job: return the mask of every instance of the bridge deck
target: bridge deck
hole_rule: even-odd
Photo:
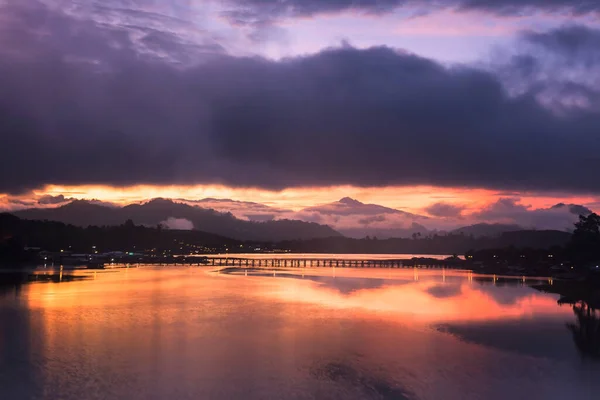
[[[316,267],[362,268],[425,268],[446,268],[459,267],[459,264],[454,263],[441,260],[429,260],[424,261],[418,260],[394,259],[334,259],[312,258],[249,258],[227,257],[209,257],[207,261],[207,265],[254,268],[267,267],[293,268]]]

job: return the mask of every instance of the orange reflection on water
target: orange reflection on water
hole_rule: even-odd
[[[27,298],[30,307],[47,309],[87,307],[108,310],[124,306],[142,306],[150,300],[159,302],[167,296],[184,296],[185,302],[206,301],[223,296],[248,299],[264,297],[286,303],[306,303],[328,308],[353,310],[365,313],[384,313],[418,321],[430,322],[477,321],[528,318],[537,315],[571,315],[571,309],[557,307],[556,297],[536,291],[523,283],[522,278],[516,278],[506,287],[496,287],[496,280],[485,283],[475,281],[473,273],[452,271],[398,270],[375,269],[371,270],[358,270],[334,268],[282,270],[264,270],[265,276],[255,276],[242,269],[239,275],[216,274],[209,268],[189,268],[170,271],[155,269],[109,271],[86,273],[86,280],[55,284],[29,285]]]
[[[582,386],[568,362],[553,362],[544,357],[549,354],[566,361],[574,351],[571,336],[563,322],[572,320],[571,307],[557,308],[556,297],[536,292],[517,279],[511,285],[504,279],[482,283],[480,276],[458,271],[395,270],[305,269],[260,271],[264,276],[254,276],[255,270],[238,269],[236,274],[216,273],[213,268],[169,267],[75,273],[86,276],[87,280],[73,280],[70,271],[56,272],[52,283],[25,284],[16,295],[5,296],[7,332],[4,349],[16,348],[12,355],[20,361],[3,382],[25,388],[25,395],[6,398],[49,398],[84,399],[99,393],[108,398],[142,399],[153,398],[181,398],[184,392],[191,398],[285,398],[290,393],[299,393],[298,398],[363,398],[376,387],[383,387],[382,398],[398,385],[413,390],[415,398],[463,399],[468,391],[473,399],[546,398],[562,389],[574,398],[597,391],[597,379],[586,386]],[[431,322],[502,320],[490,328],[494,332],[507,324],[510,344],[485,330],[486,341],[445,333],[426,325]],[[524,331],[519,326],[522,320],[539,315],[556,317],[548,324],[533,319]],[[536,346],[530,341],[553,335],[551,339]],[[319,385],[324,391],[312,392]]]
[[[567,308],[558,308],[555,297],[540,293],[524,285],[503,288],[495,287],[493,283],[473,283],[472,274],[467,273],[442,275],[442,272],[425,273],[415,270],[393,275],[396,279],[400,276],[408,277],[412,281],[389,281],[380,287],[370,288],[363,288],[345,293],[329,285],[309,280],[300,281],[296,279],[277,279],[275,284],[264,295],[278,298],[287,302],[315,303],[327,307],[342,309],[353,309],[357,311],[395,314],[403,318],[410,317],[414,320],[428,322],[478,321],[527,318],[537,315],[562,315],[569,316],[573,313]],[[344,271],[337,270],[336,279],[343,278]],[[501,299],[502,295],[508,291],[512,299]],[[500,300],[494,297],[494,292],[499,296]],[[514,282],[522,282],[521,277]]]

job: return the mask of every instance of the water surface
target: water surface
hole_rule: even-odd
[[[2,398],[15,399],[407,399],[597,399],[600,394],[600,369],[593,356],[600,343],[597,312],[575,312],[571,305],[558,306],[556,295],[543,293],[529,286],[533,281],[481,277],[465,272],[406,270],[300,269],[259,271],[240,269],[230,273],[214,273],[214,267],[129,268],[107,271],[47,272],[32,283],[16,283],[0,286],[0,385]]]

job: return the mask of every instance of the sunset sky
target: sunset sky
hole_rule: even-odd
[[[118,205],[159,197],[192,200],[214,198],[261,203],[290,213],[280,216],[304,218],[298,213],[308,207],[334,202],[346,197],[443,220],[453,218],[468,222],[532,222],[556,217],[570,224],[576,214],[560,215],[551,207],[558,203],[581,205],[598,212],[600,205],[600,0],[293,0],[0,0],[0,208],[7,210],[63,204],[72,199],[96,199]]]

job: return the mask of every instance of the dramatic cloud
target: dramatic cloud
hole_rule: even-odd
[[[519,45],[502,55],[510,61],[503,68],[492,64],[491,69],[499,74],[511,93],[516,94],[531,93],[542,104],[560,113],[574,108],[597,109],[600,105],[600,31],[576,25],[566,25],[549,32],[526,31],[522,33]]]
[[[239,201],[228,199],[205,198],[201,200],[193,201],[182,199],[177,200],[188,204],[221,212],[231,213],[239,218],[254,221],[267,221],[275,219],[277,217],[284,218],[294,212],[287,209],[277,208],[254,202]]]
[[[594,212],[590,209],[584,206],[570,204],[572,205],[566,205],[562,203],[561,203],[551,207],[553,208],[557,208],[568,207],[569,211],[577,216],[582,215],[586,216]]]
[[[472,214],[471,217],[478,221],[498,223],[516,224],[526,228],[543,229],[572,230],[580,214],[588,215],[592,211],[580,205],[574,205],[558,204],[550,208],[542,209],[534,209],[529,206],[521,204],[518,199],[508,198],[503,198],[494,203],[489,205],[482,210]]]
[[[524,37],[529,41],[542,47],[554,53],[562,54],[566,54],[573,63],[579,62],[583,62],[589,65],[597,65],[600,61],[600,49],[597,44],[600,40],[600,31],[589,29],[581,26],[571,25],[547,33],[543,33],[532,31],[524,33]]]
[[[502,14],[522,14],[526,12],[539,11],[560,12],[558,11],[569,12],[575,14],[585,14],[600,11],[600,3],[596,0],[454,0],[450,2],[457,3],[461,9],[479,9]]]
[[[471,34],[482,37],[504,34],[511,30],[510,24],[519,25],[518,20],[525,22],[522,27],[533,26],[550,26],[546,24],[540,24],[539,19],[543,19],[556,26],[556,21],[561,18],[588,23],[599,16],[600,3],[596,0],[398,0],[231,0],[223,3],[222,15],[232,27],[245,34],[252,42],[287,42],[287,34],[294,31],[293,25],[306,23],[307,20],[318,25],[322,21],[327,21],[322,26],[327,27],[330,22],[333,32],[338,32],[336,19],[351,18],[355,21],[365,21],[364,25],[359,22],[353,29],[347,32],[348,36],[338,34],[338,38],[352,36],[360,40],[364,39],[372,28],[371,20],[378,18],[384,23],[388,20],[390,28],[409,36],[414,33],[430,34],[435,31],[440,36],[460,34],[467,36]],[[377,36],[385,35],[385,29],[381,29]],[[524,17],[533,19],[526,22]],[[360,35],[355,35],[356,31],[360,31]]]
[[[543,12],[563,12],[573,14],[586,14],[600,11],[600,3],[596,0],[443,0],[341,0],[232,0],[228,2],[235,7],[231,10],[225,11],[224,14],[233,22],[239,24],[257,24],[288,17],[302,17],[351,11],[373,14],[383,14],[392,12],[402,7],[415,9],[421,12],[430,12],[444,8],[458,10],[479,10],[502,15],[521,15],[526,13]]]
[[[216,52],[193,67],[181,68],[155,55],[145,56],[127,31],[74,18],[53,8],[32,5],[33,1],[3,6],[0,33],[0,127],[3,155],[0,159],[0,192],[20,192],[46,184],[106,184],[110,185],[219,183],[234,186],[280,189],[285,187],[336,185],[378,186],[418,184],[540,190],[600,192],[596,172],[600,166],[600,112],[592,102],[558,112],[538,101],[537,94],[555,83],[547,79],[515,95],[508,92],[499,74],[467,66],[445,67],[431,60],[386,47],[361,50],[346,46],[307,56],[274,61],[256,57],[233,57]],[[161,47],[177,46],[168,35],[161,37]],[[586,87],[588,100],[598,95],[594,86]],[[598,32],[580,27],[593,38]],[[529,42],[545,43],[540,35]]]
[[[466,207],[462,206],[443,202],[439,202],[431,205],[425,209],[428,214],[437,217],[460,217],[465,208]]]
[[[89,35],[91,30],[87,27],[101,26],[109,33],[105,39],[112,48],[135,48],[141,58],[168,61],[179,64],[187,64],[205,59],[211,55],[223,53],[224,48],[217,35],[199,26],[199,22],[204,22],[204,8],[197,6],[194,2],[170,0],[161,1],[149,0],[21,0],[18,18],[25,18],[38,33],[42,33],[68,17],[67,27],[73,28],[76,22],[76,30],[70,32],[76,39],[68,38],[64,46],[71,46],[77,41],[80,47],[86,44],[82,41],[78,41],[77,37],[84,33]],[[3,13],[10,15],[10,7],[6,6]],[[39,10],[43,7],[48,11],[40,15]],[[26,15],[21,11],[27,7]],[[84,35],[85,41],[90,39]],[[67,34],[66,29],[62,34]]]

